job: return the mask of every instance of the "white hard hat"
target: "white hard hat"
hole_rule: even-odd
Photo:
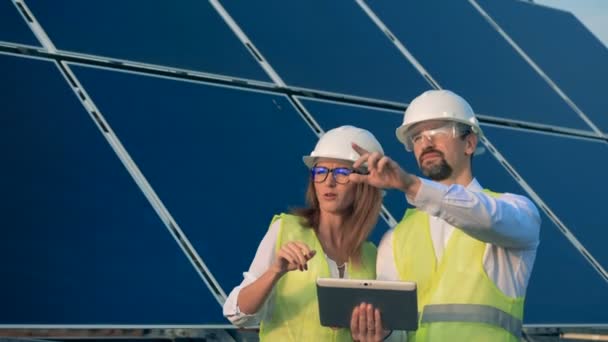
[[[304,156],[303,160],[308,168],[312,168],[318,158],[329,158],[341,160],[348,162],[355,162],[360,156],[352,147],[351,143],[355,143],[370,152],[379,152],[385,154],[380,144],[371,132],[363,129],[348,125],[344,125],[330,130],[321,136],[314,149],[308,156]]]
[[[482,132],[477,119],[471,107],[468,102],[458,95],[448,90],[429,90],[415,98],[408,106],[404,114],[403,124],[395,130],[398,140],[405,144],[407,140],[407,131],[413,125],[420,122],[431,120],[445,120],[457,122],[465,124],[471,127],[473,133],[481,136]]]

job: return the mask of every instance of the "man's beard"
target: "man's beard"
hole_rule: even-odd
[[[420,168],[424,176],[425,176],[435,181],[441,181],[446,179],[451,176],[453,171],[451,167],[447,162],[440,151],[434,150],[428,150],[427,152],[435,152],[441,155],[440,161],[429,166],[421,166],[424,164],[420,163]]]

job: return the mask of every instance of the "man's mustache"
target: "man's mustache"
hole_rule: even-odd
[[[419,158],[419,161],[421,161],[424,156],[429,153],[436,153],[440,155],[442,159],[443,157],[444,159],[444,154],[440,151],[433,148],[426,148],[421,154]]]

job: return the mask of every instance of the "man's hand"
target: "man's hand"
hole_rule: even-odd
[[[387,156],[377,152],[371,153],[353,142],[352,147],[360,156],[358,160],[353,164],[353,168],[357,169],[366,163],[369,174],[365,175],[350,173],[349,180],[356,183],[367,183],[375,187],[382,188],[391,188],[398,189],[410,195],[415,196],[419,188],[420,180],[414,175],[408,173],[400,167],[397,163]]]
[[[384,338],[390,334],[390,330],[384,330],[379,309],[375,309],[371,304],[361,303],[360,305],[355,307],[352,314],[350,327],[353,340],[361,342],[376,342],[383,341]]]

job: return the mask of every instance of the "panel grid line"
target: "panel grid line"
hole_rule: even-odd
[[[276,82],[281,88],[286,88],[286,85],[278,73],[274,69],[270,63],[266,62],[259,51],[221,4],[218,0],[209,0],[214,7],[241,41],[254,55],[272,80]],[[305,122],[317,137],[321,137],[324,132],[323,128],[318,123],[314,117],[298,99],[293,94],[289,94],[289,100]],[[387,209],[382,204],[382,210],[384,214],[382,217],[390,227],[394,226],[395,220]]]
[[[20,44],[0,42],[0,52],[27,57],[39,57],[43,59],[48,59],[73,63],[93,67],[126,72],[181,81],[191,81],[220,86],[226,86],[244,90],[254,90],[277,94],[281,94],[325,101],[329,101],[370,108],[403,111],[407,108],[407,104],[377,99],[292,86],[278,87],[274,84],[270,83],[221,75],[169,67],[152,65],[136,62],[104,58],[100,56],[70,53],[59,50],[54,53]],[[551,133],[572,138],[581,138],[599,141],[608,142],[608,135],[598,136],[595,132],[565,127],[498,117],[487,114],[477,114],[479,121],[485,124],[491,124],[506,127],[517,127],[530,131]]]
[[[395,46],[401,53],[416,69],[433,88],[438,89],[442,88],[440,85],[423,66],[409,51],[404,45],[390,30],[367,4],[362,0],[356,0],[357,3],[361,8],[369,17],[376,25],[387,37]]]
[[[225,292],[211,273],[202,258],[190,242],[186,235],[177,223],[147,180],[137,165],[131,157],[94,103],[91,97],[80,83],[78,79],[68,65],[64,62],[59,62],[58,68],[66,80],[70,85],[69,77],[77,84],[76,88],[72,87],[71,88],[96,124],[103,135],[149,202],[163,222],[166,227],[196,271],[209,289],[220,305],[222,306],[227,296]]]
[[[219,304],[223,305],[227,296],[200,256],[154,190],[113,131],[93,101],[65,61],[55,61],[55,65],[90,116],[100,130],[102,134],[158,215],[187,258]],[[51,53],[56,53],[57,51],[52,42],[24,2],[20,0],[13,0],[20,2],[27,11],[34,25],[30,25],[42,45]]]
[[[478,12],[511,46],[532,68],[560,97],[599,137],[604,137],[604,134],[575,103],[534,61],[502,28],[475,0],[468,0],[469,2]]]
[[[509,173],[511,176],[539,206],[547,215],[560,231],[566,238],[604,280],[604,281],[608,283],[608,274],[598,261],[588,251],[579,241],[574,235],[542,199],[528,184],[515,169],[487,138],[482,135],[481,140],[483,143],[493,155]]]
[[[56,48],[29,8],[23,0],[12,0],[15,6],[21,14],[24,19],[26,23],[30,28],[35,36],[45,49],[52,53],[56,52],[58,50]]]
[[[272,80],[280,87],[284,87],[285,83],[263,56],[239,26],[225,9],[218,0],[209,0],[210,3],[226,23],[256,60]]]

